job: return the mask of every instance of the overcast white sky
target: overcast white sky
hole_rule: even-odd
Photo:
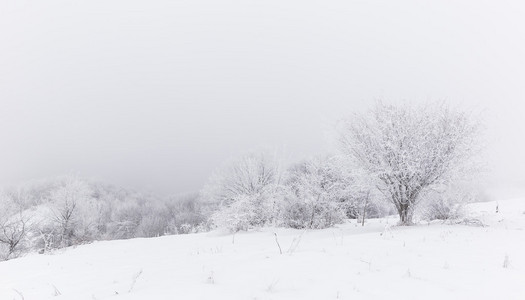
[[[525,17],[524,1],[350,1],[266,0],[262,1],[178,0],[137,1],[133,0],[57,0],[51,1],[6,0],[0,2],[0,185],[32,179],[74,173],[121,185],[170,193],[196,190],[205,182],[210,173],[228,158],[262,146],[284,150],[289,156],[300,158],[326,150],[326,132],[337,118],[356,109],[363,109],[379,98],[390,100],[445,100],[464,107],[485,111],[489,138],[493,143],[489,157],[496,181],[525,186]]]

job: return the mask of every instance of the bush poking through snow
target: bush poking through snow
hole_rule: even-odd
[[[139,272],[135,273],[132,277],[132,281],[129,289],[128,292],[129,293],[133,290],[139,277],[142,275],[143,271],[142,268]]]
[[[274,232],[275,240],[279,250],[279,253],[282,255],[283,254],[281,246],[279,242],[277,233]]]
[[[449,220],[457,220],[461,218],[465,215],[465,205],[473,201],[473,197],[472,194],[452,189],[449,189],[440,193],[435,193],[428,195],[426,201],[421,209],[422,211],[422,218],[429,221],[436,220],[440,220],[444,221]]]

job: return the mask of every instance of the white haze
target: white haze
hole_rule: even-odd
[[[329,146],[327,134],[336,119],[355,110],[363,110],[377,99],[400,101],[445,100],[460,107],[482,111],[486,120],[493,185],[525,186],[525,103],[525,5],[520,1],[272,1],[180,1],[134,1],[127,0],[37,1],[18,0],[0,2],[0,185],[32,179],[74,173],[123,185],[168,193],[197,190],[215,169],[231,157],[262,146],[283,151],[294,160],[325,151]]]

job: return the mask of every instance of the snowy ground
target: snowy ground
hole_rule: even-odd
[[[525,199],[499,201],[499,214],[495,213],[496,202],[474,204],[470,206],[470,214],[489,226],[481,227],[435,223],[401,228],[387,226],[395,223],[394,219],[373,220],[362,227],[354,223],[319,231],[304,231],[281,229],[266,229],[259,232],[241,233],[234,237],[217,232],[122,241],[100,242],[65,250],[53,255],[31,255],[18,259],[0,263],[0,299],[220,299],[525,299]],[[274,231],[282,248],[283,254],[279,253]]]

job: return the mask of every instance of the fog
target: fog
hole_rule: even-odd
[[[522,135],[525,130],[525,41],[525,4],[519,1],[363,1],[174,1],[84,0],[28,1],[1,1],[0,11],[0,186],[29,180],[66,174],[76,174],[117,184],[166,194],[198,190],[213,171],[230,158],[261,147],[277,150],[293,161],[330,150],[330,132],[337,119],[354,111],[365,109],[378,99],[389,101],[446,101],[452,105],[478,112],[484,116],[487,135],[491,185],[525,186],[525,140]]]

